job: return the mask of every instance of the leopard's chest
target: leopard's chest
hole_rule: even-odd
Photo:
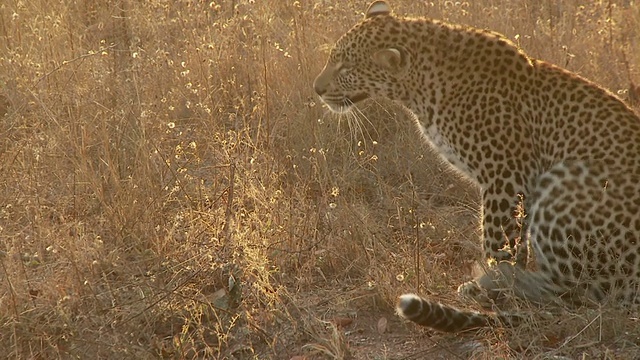
[[[460,148],[444,133],[441,130],[436,124],[425,126],[422,122],[418,121],[418,125],[422,135],[437,153],[458,172],[473,180],[480,185],[483,186],[479,169],[475,169],[471,167],[468,159]]]

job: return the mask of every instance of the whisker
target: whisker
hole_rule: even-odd
[[[372,138],[367,126],[363,123],[366,121],[370,124],[372,123],[365,114],[359,108],[355,108],[353,112],[355,121],[357,126],[358,135],[362,140],[361,142],[366,150],[368,147],[368,141],[366,140],[371,140]]]

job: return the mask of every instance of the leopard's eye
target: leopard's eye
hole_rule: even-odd
[[[348,63],[341,62],[338,66],[337,69],[337,71],[340,76],[344,76],[349,74],[351,71],[353,67]]]

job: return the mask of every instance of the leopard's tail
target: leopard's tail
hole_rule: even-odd
[[[423,326],[445,332],[459,332],[486,327],[495,326],[514,326],[522,320],[521,316],[509,314],[487,313],[489,314],[470,311],[465,311],[436,302],[433,302],[414,294],[405,294],[400,296],[397,307],[397,313],[402,317]]]

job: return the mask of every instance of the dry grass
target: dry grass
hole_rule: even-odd
[[[640,356],[640,334],[627,314],[604,312],[565,314],[557,321],[459,338],[423,332],[400,322],[392,313],[396,295],[411,290],[456,303],[454,291],[479,255],[477,237],[477,190],[456,178],[424,147],[405,115],[390,103],[367,103],[362,110],[371,122],[353,130],[320,107],[310,85],[326,59],[326,47],[360,18],[368,1],[226,1],[214,2],[125,0],[58,2],[7,0],[0,3],[0,113],[0,219],[0,357],[11,359],[91,358],[110,359],[193,358],[229,359],[354,358],[371,359],[459,357],[546,358],[551,357],[620,359]],[[399,13],[422,14],[500,31],[519,42],[529,54],[572,69],[621,94],[640,77],[640,10],[637,3],[614,1],[581,6],[576,2],[530,1],[420,2],[397,0],[393,5]]]

